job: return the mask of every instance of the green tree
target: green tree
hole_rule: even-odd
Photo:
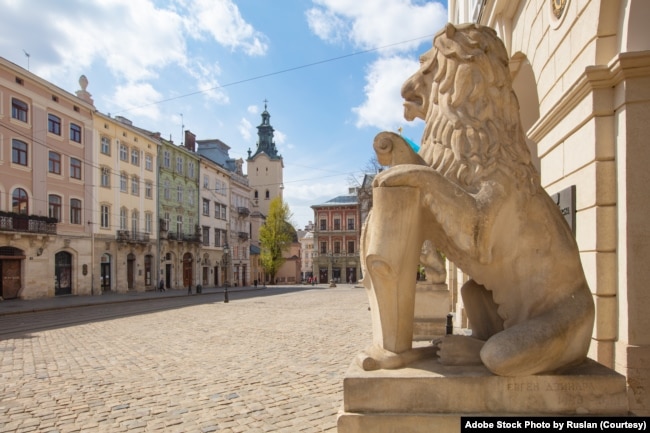
[[[265,272],[270,279],[271,285],[275,281],[275,277],[285,260],[283,254],[289,247],[293,240],[295,235],[295,230],[289,221],[292,215],[287,204],[283,202],[281,198],[277,197],[270,202],[269,213],[264,224],[260,228],[260,241],[261,253],[260,260]]]

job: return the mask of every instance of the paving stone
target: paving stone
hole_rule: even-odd
[[[81,431],[112,432],[129,431],[156,432],[307,432],[336,431],[336,415],[342,404],[342,379],[353,357],[371,342],[371,324],[365,290],[339,284],[338,288],[295,290],[270,296],[253,296],[246,299],[232,299],[230,303],[207,302],[143,314],[125,315],[108,320],[86,320],[76,325],[29,333],[29,339],[22,336],[0,341],[0,416],[1,432],[18,432],[20,428],[63,433]],[[80,309],[59,310],[60,315],[81,313]]]

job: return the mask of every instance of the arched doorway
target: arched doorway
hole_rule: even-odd
[[[17,298],[22,285],[21,274],[21,262],[25,257],[23,251],[13,247],[0,247],[0,296],[4,299],[12,299]]]
[[[101,258],[100,278],[101,288],[102,291],[111,291],[111,257],[108,253],[104,253]]]
[[[72,293],[72,256],[69,252],[62,251],[55,254],[55,295],[66,295]]]
[[[133,253],[129,253],[127,257],[127,286],[128,290],[133,290],[134,288],[135,270],[135,256]]]
[[[184,254],[183,259],[183,266],[182,270],[183,280],[183,287],[186,288],[190,287],[192,284],[192,273],[193,261],[192,254],[188,252]]]

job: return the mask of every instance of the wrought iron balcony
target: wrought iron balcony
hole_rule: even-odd
[[[245,217],[249,215],[250,214],[250,210],[246,207],[238,207],[237,210],[239,215]]]
[[[249,236],[250,235],[246,232],[238,232],[238,235],[239,239],[244,240],[248,240]]]
[[[202,243],[203,241],[201,235],[196,233],[192,234],[173,232],[169,232],[166,239],[182,242],[191,242]]]
[[[12,214],[0,214],[0,231],[5,231],[22,232],[40,234],[57,234],[57,223],[55,219],[32,215],[32,216]]]
[[[138,243],[146,243],[150,242],[150,235],[149,233],[129,231],[130,230],[117,230],[117,242]]]

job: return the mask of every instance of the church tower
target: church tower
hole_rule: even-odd
[[[274,141],[274,129],[270,123],[270,115],[267,109],[267,101],[265,100],[264,112],[261,114],[262,122],[258,127],[258,139],[256,151],[253,154],[249,148],[247,163],[247,173],[250,187],[252,188],[252,198],[253,212],[259,212],[263,218],[268,214],[270,201],[277,197],[282,198],[283,184],[283,160],[281,155],[279,155]]]

